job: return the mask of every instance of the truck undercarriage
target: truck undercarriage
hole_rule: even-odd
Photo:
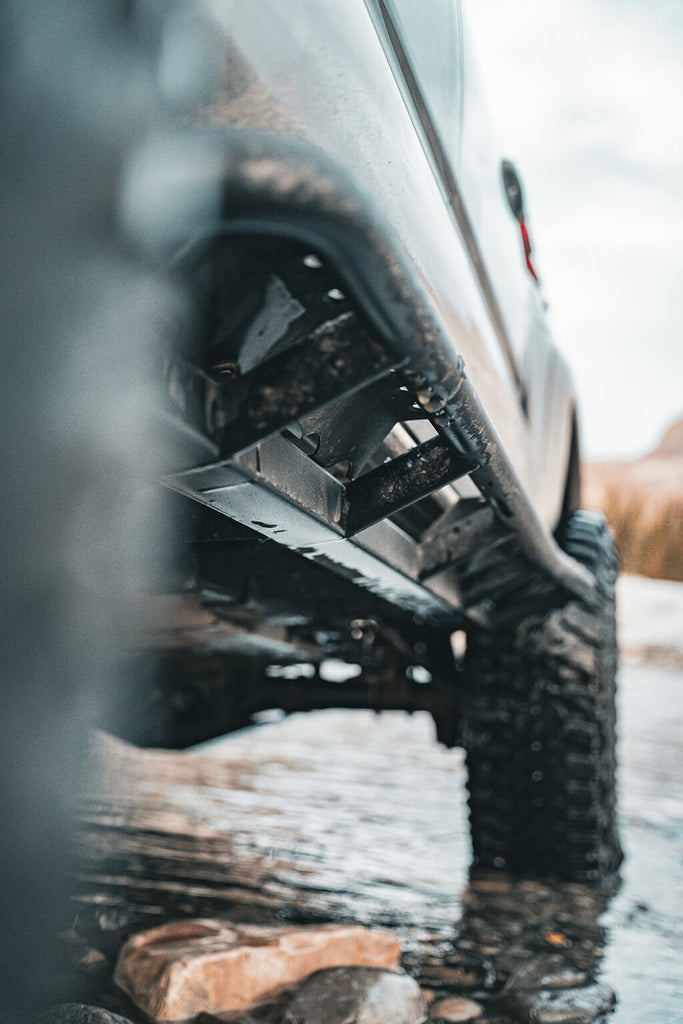
[[[165,485],[176,535],[168,577],[157,585],[136,657],[155,663],[155,672],[130,672],[133,683],[119,732],[139,743],[183,747],[259,722],[261,713],[349,707],[430,711],[440,740],[467,750],[474,859],[481,865],[591,880],[608,877],[620,860],[614,801],[614,587],[616,560],[611,537],[600,517],[579,511],[577,446],[559,478],[567,481],[559,524],[551,535],[513,464],[461,360],[438,306],[388,224],[324,154],[297,140],[236,130],[226,139],[199,137],[204,152],[186,180],[180,164],[152,155],[129,184],[129,212],[139,233],[162,241],[189,310],[168,334],[158,375],[164,412]],[[150,178],[149,167],[170,169],[168,182]]]
[[[332,706],[423,709],[434,714],[439,738],[451,744],[459,742],[458,690],[453,676],[470,630],[490,630],[575,594],[590,595],[594,582],[581,565],[566,556],[540,522],[458,360],[448,366],[449,386],[434,378],[435,353],[421,338],[408,346],[386,338],[354,298],[352,281],[321,251],[289,238],[232,231],[203,240],[183,252],[174,267],[191,299],[191,312],[165,356],[162,374],[168,426],[182,442],[189,465],[164,476],[179,527],[173,571],[154,603],[152,641],[162,652],[152,694],[136,695],[146,713],[133,715],[136,741],[182,746],[247,725],[259,711],[276,707],[288,712]]]

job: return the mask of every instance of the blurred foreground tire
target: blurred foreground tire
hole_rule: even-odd
[[[0,0],[0,311],[2,338],[0,385],[3,528],[0,536],[1,580],[0,749],[2,753],[0,860],[2,887],[0,946],[0,1023],[35,1019],[39,1010],[61,999],[62,972],[55,952],[55,933],[69,926],[74,912],[68,897],[74,815],[82,788],[92,780],[91,727],[107,720],[107,709],[119,688],[120,660],[139,610],[139,594],[156,556],[153,539],[159,527],[147,483],[155,473],[150,364],[154,361],[154,320],[164,302],[163,291],[118,233],[117,216],[119,181],[128,153],[156,118],[151,60],[131,28],[127,5],[116,0]]]
[[[616,647],[614,590],[617,571],[617,558],[612,536],[601,514],[577,512],[570,517],[563,540],[564,548],[594,573],[598,589],[593,607],[574,599],[543,614],[537,614],[493,634],[473,636],[467,652],[467,694],[465,710],[465,734],[472,840],[476,867],[502,869],[524,876],[539,876],[594,883],[608,881],[622,861],[616,823],[615,700]]]

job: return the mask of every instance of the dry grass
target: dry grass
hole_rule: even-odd
[[[645,497],[632,489],[612,484],[604,489],[599,502],[615,534],[620,553],[623,571],[655,578],[683,581],[683,498],[675,496]]]

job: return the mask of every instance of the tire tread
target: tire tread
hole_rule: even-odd
[[[596,580],[595,598],[590,606],[573,597],[561,606],[530,616],[493,634],[477,633],[468,646],[464,711],[464,737],[469,777],[469,808],[475,864],[485,868],[503,868],[517,874],[552,877],[584,882],[607,882],[622,860],[616,824],[616,722],[615,699],[616,647],[614,591],[618,565],[613,538],[601,514],[579,511],[570,516],[563,540],[564,549],[591,570]]]

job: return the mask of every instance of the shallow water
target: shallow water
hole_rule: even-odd
[[[87,859],[81,886],[80,934],[111,958],[129,931],[172,917],[222,915],[249,921],[349,920],[397,928],[404,942],[404,964],[430,992],[474,995],[486,1008],[488,1022],[533,1019],[531,1013],[555,1013],[554,1020],[598,1020],[608,1010],[612,988],[619,1002],[612,1020],[620,1024],[679,1022],[683,1017],[683,984],[679,961],[683,940],[683,672],[627,664],[621,671],[621,815],[626,858],[621,889],[612,900],[585,887],[496,880],[468,883],[469,847],[462,752],[444,750],[434,742],[432,721],[424,714],[330,711],[292,717],[205,746],[190,754],[137,751],[106,741],[112,772],[106,789],[89,805]],[[583,1015],[563,1017],[563,1000]]]
[[[629,665],[621,670],[621,765],[620,786],[622,829],[626,858],[622,872],[623,884],[604,919],[608,938],[604,974],[619,995],[618,1024],[640,1024],[644,1019],[663,1024],[678,1024],[683,1018],[683,970],[680,963],[683,944],[683,672]]]

